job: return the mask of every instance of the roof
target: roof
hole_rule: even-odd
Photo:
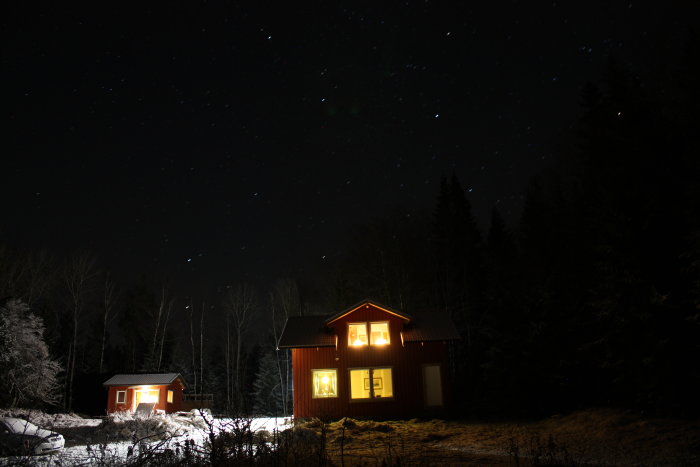
[[[448,315],[443,313],[418,313],[410,315],[396,311],[370,301],[366,300],[331,317],[323,316],[294,316],[288,318],[278,344],[278,348],[331,347],[335,347],[337,343],[337,337],[328,326],[328,324],[367,303],[406,319],[407,321],[402,332],[403,342],[418,342],[461,339],[454,324]]]
[[[434,313],[418,313],[414,314],[414,319],[405,326],[402,334],[404,342],[418,342],[444,340],[456,340],[461,338],[454,324],[448,314],[436,312]]]
[[[336,336],[325,325],[326,316],[293,316],[288,318],[278,343],[278,348],[322,347],[335,347],[336,343]]]
[[[179,373],[159,373],[157,374],[119,374],[115,375],[102,384],[106,386],[120,386],[143,385],[161,385],[170,384],[179,378],[184,385],[184,380]]]
[[[368,304],[380,309],[384,311],[395,315],[406,320],[411,320],[411,316],[407,314],[378,303],[374,301],[369,299],[365,299],[346,309],[336,314],[331,316],[326,320],[325,324],[328,325],[337,320],[361,307]]]

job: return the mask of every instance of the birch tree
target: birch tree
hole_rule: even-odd
[[[174,305],[174,300],[170,299],[166,307],[166,312],[164,320],[163,329],[161,334],[158,359],[157,367],[157,371],[160,371],[163,361],[163,354],[169,319]]]
[[[249,329],[254,311],[257,305],[253,288],[247,284],[239,284],[229,288],[224,304],[226,312],[229,333],[227,337],[227,360],[231,369],[226,371],[231,380],[227,381],[230,406],[227,408],[241,411],[243,403],[242,390],[242,357],[244,340]],[[235,339],[232,346],[230,342],[232,336]]]
[[[69,312],[72,326],[72,334],[68,351],[66,383],[65,409],[71,410],[72,406],[73,383],[75,372],[77,350],[78,344],[79,326],[86,309],[90,295],[93,290],[93,283],[97,274],[94,258],[86,253],[82,253],[67,264],[65,276],[65,283],[68,294],[70,308]]]
[[[302,308],[299,291],[296,281],[289,279],[282,279],[276,283],[274,289],[270,295],[270,303],[274,351],[278,382],[280,390],[282,411],[287,415],[290,411],[290,372],[291,368],[290,353],[288,349],[281,350],[276,348],[284,326],[289,316],[297,315],[301,315]]]
[[[169,297],[166,285],[162,284],[160,290],[160,296],[154,304],[154,309],[149,309],[149,314],[153,319],[153,328],[151,337],[146,345],[148,346],[147,357],[145,361],[145,368],[150,371],[159,371],[162,364],[163,351],[169,318],[174,304],[173,299]]]
[[[193,307],[191,303],[186,307],[189,311],[190,338],[190,343],[192,360],[192,364],[193,382],[194,382],[193,389],[194,395],[198,394],[197,389],[197,375],[196,354],[196,350],[194,338],[193,312]]]
[[[105,278],[102,299],[102,330],[99,363],[99,373],[102,373],[104,368],[104,358],[107,336],[107,330],[108,326],[114,318],[114,307],[116,296],[116,284],[110,277],[108,273]]]

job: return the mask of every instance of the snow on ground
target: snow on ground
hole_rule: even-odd
[[[102,419],[98,418],[87,419],[73,413],[68,413],[48,414],[38,410],[28,409],[0,409],[0,417],[12,417],[24,419],[36,425],[41,427],[59,429],[59,428],[80,427],[97,427],[102,423]]]
[[[143,420],[130,415],[119,415],[106,418],[83,418],[74,414],[48,414],[38,411],[0,409],[0,416],[24,418],[37,425],[51,429],[64,435],[67,446],[62,452],[50,455],[32,457],[29,463],[39,466],[55,465],[120,464],[132,456],[138,456],[141,449],[181,451],[187,441],[193,447],[198,448],[203,447],[211,430],[216,433],[245,425],[249,422],[251,431],[284,431],[292,426],[290,418],[256,418],[248,419],[210,418],[206,420],[200,416],[156,415]],[[0,465],[12,462],[12,458],[0,458]],[[144,440],[141,444],[138,439]]]

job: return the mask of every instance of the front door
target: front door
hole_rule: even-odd
[[[443,406],[443,399],[441,375],[440,364],[427,364],[423,366],[423,384],[425,405],[429,407],[439,406]]]
[[[159,401],[159,395],[160,391],[157,389],[152,389],[136,389],[134,392],[134,401],[132,411],[135,411],[141,403],[152,403],[157,404]]]

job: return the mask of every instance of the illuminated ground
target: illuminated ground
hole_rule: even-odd
[[[326,456],[331,465],[397,465],[532,465],[660,465],[669,466],[700,465],[700,421],[646,418],[635,412],[602,409],[583,411],[533,422],[496,422],[492,423],[436,420],[374,421],[348,419],[327,423],[315,420],[298,423],[295,429],[310,447],[324,444]],[[52,427],[66,437],[66,450],[59,455],[33,458],[30,463],[40,465],[72,465],[101,462],[108,458],[115,464],[128,457],[130,448],[137,454],[138,447],[129,439],[134,425],[106,424],[100,419],[86,419],[73,415],[49,415],[33,412],[30,417],[37,424]],[[188,438],[201,445],[207,434],[206,424],[199,420],[164,417],[156,427],[156,431],[171,430],[176,436],[169,436],[164,446],[176,450]],[[290,427],[283,419],[258,418],[251,421],[253,430],[284,430]],[[232,426],[232,419],[217,419],[214,423],[215,429]],[[163,439],[154,439],[152,443],[161,443]]]

